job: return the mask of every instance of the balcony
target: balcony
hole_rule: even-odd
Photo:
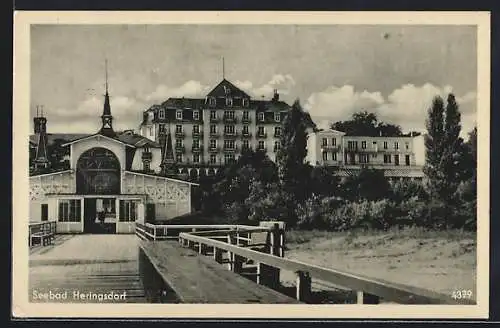
[[[223,118],[223,122],[226,123],[236,123],[237,121],[236,117],[234,116],[228,116],[224,115]]]
[[[280,133],[276,133],[275,131],[274,136],[276,138],[280,138],[282,135],[281,131]]]
[[[242,136],[241,134],[242,138],[243,138],[247,139],[252,137],[252,134],[248,132],[242,132]]]
[[[210,122],[213,123],[218,123],[220,121],[219,117],[215,116],[217,117],[212,117],[211,115],[210,120]]]
[[[224,146],[223,150],[225,151],[223,152],[233,153],[231,152],[236,152],[237,150],[237,146],[232,147],[228,147]]]
[[[195,132],[193,130],[192,135],[192,137],[195,138],[203,138],[203,136],[204,136],[202,132],[199,131]]]
[[[197,146],[193,145],[192,148],[192,152],[194,153],[198,153],[203,152],[204,147],[202,146],[204,145],[199,145]]]
[[[152,159],[152,153],[150,152],[143,152],[142,155],[142,160],[145,161],[151,161]]]
[[[185,137],[185,133],[182,131],[176,131],[175,133],[175,137],[178,138],[183,138]]]
[[[209,147],[209,152],[212,153],[218,153],[220,150],[220,148],[218,147]]]
[[[185,146],[176,145],[175,148],[174,147],[176,153],[184,153],[185,151]]]
[[[244,151],[248,151],[252,150],[252,146],[251,148],[248,144],[248,146],[243,146],[241,147],[242,153]]]
[[[226,132],[225,130],[224,135],[224,137],[227,138],[235,138],[239,135],[235,132]]]
[[[210,131],[209,136],[215,138],[217,138],[221,135],[217,132],[211,132]]]
[[[274,152],[277,153],[279,151],[280,147],[278,147],[274,146],[273,149]]]
[[[242,119],[242,123],[246,124],[251,123],[251,118],[249,117],[243,117]]]
[[[341,146],[339,145],[322,145],[321,147],[321,151],[330,151],[337,152],[341,150]]]
[[[257,135],[258,138],[267,138],[267,133],[263,132],[258,132]]]

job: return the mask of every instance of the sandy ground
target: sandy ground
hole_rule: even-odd
[[[313,238],[308,242],[299,244],[293,243],[287,243],[288,250],[285,257],[321,266],[359,274],[388,281],[427,289],[451,295],[454,290],[472,290],[475,300],[476,290],[476,243],[474,239],[449,240],[445,238],[400,238],[393,234],[374,236],[360,236],[346,243],[346,236],[338,236],[329,238],[321,237]],[[289,272],[282,272],[281,279],[284,284],[291,284],[295,279],[293,274]]]

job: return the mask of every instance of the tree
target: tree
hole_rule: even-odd
[[[280,140],[281,147],[277,154],[278,174],[282,192],[288,195],[285,199],[289,200],[288,209],[288,223],[292,225],[296,222],[295,208],[297,204],[304,201],[307,196],[306,192],[307,174],[308,169],[304,161],[307,153],[306,114],[303,110],[298,100],[296,100],[287,114],[282,124],[282,134]]]
[[[351,119],[346,121],[340,121],[336,122],[331,125],[332,129],[344,132],[350,136],[401,136],[402,132],[400,126],[382,122],[379,122],[376,114],[364,111],[362,112],[357,112],[353,114]]]
[[[462,141],[459,136],[461,129],[460,121],[461,117],[454,95],[448,94],[446,109],[442,98],[438,96],[434,98],[432,105],[428,112],[428,117],[426,123],[427,131],[427,135],[425,136],[426,162],[424,166],[424,173],[426,176],[426,188],[432,200],[438,203],[442,203],[444,207],[443,219],[445,220],[442,227],[447,227],[452,217],[452,208],[454,205],[456,191],[460,183],[458,164],[459,153]]]
[[[357,201],[364,200],[373,201],[387,198],[391,191],[391,187],[382,170],[380,170],[369,168],[362,168],[356,175],[350,176],[342,183],[341,189],[343,192],[343,198],[352,201]]]

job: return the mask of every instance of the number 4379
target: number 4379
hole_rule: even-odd
[[[453,291],[451,297],[454,299],[470,299],[472,296],[473,295],[472,290],[455,290],[457,291]]]

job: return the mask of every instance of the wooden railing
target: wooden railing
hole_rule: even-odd
[[[451,296],[415,287],[403,285],[366,277],[334,269],[330,269],[285,258],[273,252],[265,252],[254,249],[243,242],[241,235],[246,235],[244,229],[239,230],[239,240],[233,237],[236,231],[231,231],[229,235],[226,231],[212,231],[191,233],[181,232],[179,236],[179,242],[181,246],[191,248],[204,255],[211,254],[218,263],[227,263],[229,269],[237,273],[241,272],[243,263],[253,262],[256,266],[256,282],[272,287],[280,284],[279,277],[280,269],[296,273],[295,295],[298,300],[306,302],[310,299],[312,278],[345,289],[355,291],[358,304],[379,304],[381,299],[386,302],[393,302],[403,304],[477,304],[472,300],[454,300]],[[222,260],[224,252],[226,256],[226,262]]]
[[[248,242],[249,235],[252,231],[256,232],[265,231],[269,231],[270,228],[265,227],[242,225],[229,225],[231,224],[223,225],[159,225],[148,223],[144,223],[136,222],[136,235],[143,239],[155,241],[164,240],[178,240],[180,232],[190,232],[201,236],[205,234],[216,237],[215,234],[219,234],[225,238],[229,234],[234,234],[238,239],[241,244]]]
[[[56,221],[46,221],[44,222],[35,222],[29,223],[29,230],[28,241],[29,247],[32,247],[33,239],[33,235],[40,234],[56,235]]]

